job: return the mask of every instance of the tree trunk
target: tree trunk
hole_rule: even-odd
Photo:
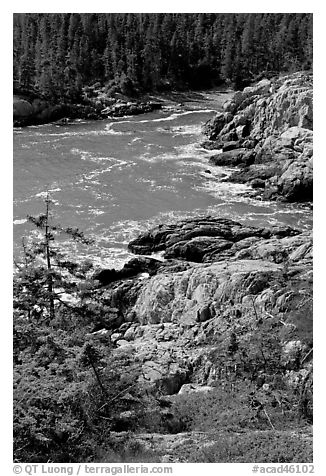
[[[54,297],[53,294],[53,280],[51,272],[51,268],[50,245],[49,222],[49,205],[50,201],[47,195],[46,202],[46,216],[45,237],[46,255],[48,275],[47,278],[47,282],[49,298],[49,308],[50,318],[52,321],[55,317]]]

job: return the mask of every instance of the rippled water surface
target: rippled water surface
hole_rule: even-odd
[[[95,244],[83,250],[70,247],[70,251],[79,255],[90,255],[98,264],[121,266],[129,257],[126,247],[128,242],[141,231],[155,224],[173,220],[177,218],[206,214],[228,217],[249,224],[266,226],[270,224],[281,223],[301,228],[311,228],[311,211],[288,205],[255,201],[243,197],[246,186],[218,182],[220,177],[229,171],[208,165],[209,152],[200,147],[202,124],[216,114],[209,102],[187,104],[178,110],[170,109],[144,115],[103,121],[80,122],[63,126],[51,124],[14,130],[14,230],[15,252],[19,252],[22,237],[30,234],[33,229],[26,219],[27,214],[38,214],[44,211],[44,196],[48,189],[54,202],[52,209],[55,221],[63,226],[76,226],[95,239]]]

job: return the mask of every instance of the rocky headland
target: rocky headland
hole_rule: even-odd
[[[249,183],[254,189],[252,195],[259,195],[264,199],[281,199],[287,201],[311,201],[313,193],[313,108],[312,73],[299,72],[289,75],[272,79],[264,79],[255,85],[235,93],[232,98],[223,105],[224,110],[204,126],[204,132],[209,138],[203,145],[210,150],[218,149],[219,153],[210,158],[211,163],[218,166],[236,167],[238,169],[227,179],[234,182]]]
[[[148,392],[161,398],[155,412],[163,427],[162,434],[151,437],[150,446],[161,453],[164,461],[192,461],[191,452],[202,442],[213,446],[226,429],[223,424],[207,426],[204,431],[186,433],[180,403],[186,398],[197,402],[199,415],[204,401],[228,392],[232,408],[233,392],[240,388],[244,399],[249,395],[257,400],[268,414],[262,417],[264,431],[255,436],[259,439],[282,429],[278,424],[276,415],[270,416],[270,412],[283,412],[280,398],[290,399],[289,394],[304,395],[307,413],[311,405],[312,339],[312,234],[287,227],[255,228],[226,219],[219,219],[208,216],[159,226],[141,235],[129,244],[129,249],[138,255],[120,271],[104,270],[95,276],[104,290],[105,302],[113,310],[101,322],[98,328],[106,329],[105,338],[109,339],[114,348],[113,355],[130,359],[141,367],[137,385],[145,386]],[[132,407],[116,416],[115,422],[118,439],[121,430],[132,430],[140,415]],[[302,433],[296,433],[292,428],[291,438],[301,442],[307,437],[308,426]],[[167,446],[170,439],[181,457],[170,455]],[[148,435],[139,433],[135,438],[148,448]],[[147,255],[160,252],[160,260]],[[194,429],[204,429],[197,424]]]
[[[104,270],[94,277],[107,289],[107,298],[122,322],[112,337],[120,351],[137,352],[144,347],[153,349],[143,354],[148,381],[161,385],[164,379],[166,395],[177,393],[185,382],[211,384],[215,379],[217,369],[213,366],[209,372],[204,373],[200,363],[194,373],[193,358],[211,351],[207,346],[217,339],[220,343],[229,338],[231,332],[237,331],[240,341],[257,326],[272,320],[282,327],[292,327],[290,316],[297,310],[299,300],[305,306],[310,302],[312,277],[312,234],[287,227],[257,228],[245,226],[231,220],[207,217],[200,218],[159,226],[141,235],[129,244],[130,250],[147,256],[139,256],[126,264],[122,271]],[[304,353],[308,348],[302,343],[296,342],[296,349]],[[156,259],[146,255],[161,251],[162,258]],[[111,329],[115,326],[112,315],[106,325]],[[160,347],[164,348],[165,360],[159,359]]]
[[[286,462],[311,459],[312,383],[312,232],[281,226],[256,228],[227,219],[205,216],[158,226],[140,235],[129,244],[129,250],[138,255],[120,270],[102,270],[94,276],[111,311],[99,324],[113,347],[113,355],[127,357],[141,368],[136,381],[158,400],[155,409],[142,410],[142,428],[149,428],[148,433],[139,433],[139,410],[129,406],[128,410],[116,415],[114,436],[118,441],[128,435],[123,431],[136,431],[133,436],[143,448],[155,451],[164,462],[247,461],[244,448],[252,439],[259,445],[257,458],[263,461]],[[274,80],[264,80],[235,94],[224,106],[224,110],[203,127],[209,139],[203,146],[220,152],[209,159],[212,164],[236,168],[228,180],[249,183],[253,189],[252,196],[259,194],[266,199],[280,199],[288,201],[310,201],[312,196],[312,76],[307,73],[296,73]],[[277,455],[271,455],[269,440],[278,441]],[[270,454],[262,457],[264,444]],[[148,419],[155,422],[155,429],[148,424]]]

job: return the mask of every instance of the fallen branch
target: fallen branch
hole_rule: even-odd
[[[275,428],[272,423],[270,418],[265,408],[263,410],[273,430],[275,430]]]
[[[313,348],[311,348],[308,352],[303,358],[300,363],[301,365],[311,353],[313,350]]]
[[[135,383],[125,389],[120,392],[111,399],[103,404],[98,410],[99,411],[103,409],[104,407],[113,402],[122,395],[128,391],[137,384]]]

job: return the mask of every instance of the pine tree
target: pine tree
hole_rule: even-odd
[[[61,298],[62,293],[76,293],[76,275],[83,276],[79,271],[87,269],[66,258],[55,243],[56,235],[66,234],[73,240],[87,245],[91,243],[77,228],[63,228],[57,224],[53,224],[50,207],[52,202],[48,194],[45,200],[45,212],[38,216],[28,216],[29,221],[42,232],[42,239],[35,242],[28,246],[23,240],[24,261],[18,267],[18,271],[14,277],[14,309],[18,312],[27,313],[28,317],[34,316],[37,320],[41,319],[49,323],[54,321],[56,314],[56,303],[66,305]],[[78,312],[78,306],[74,309]]]
[[[23,88],[31,88],[33,84],[34,71],[33,50],[33,41],[31,29],[31,24],[27,18],[24,15],[21,19],[22,27],[21,42],[22,46],[21,51],[21,57],[16,59],[20,64],[18,68],[18,80],[20,84]]]
[[[235,15],[231,14],[227,19],[227,21],[223,41],[223,53],[221,69],[221,74],[224,79],[229,81],[233,79],[234,67],[235,46],[236,42],[236,37],[235,39],[236,31],[236,22]]]
[[[242,73],[244,77],[248,77],[253,76],[253,67],[252,60],[254,56],[255,49],[254,38],[254,29],[255,25],[254,14],[249,14],[244,25],[241,40],[241,55],[242,69]]]

